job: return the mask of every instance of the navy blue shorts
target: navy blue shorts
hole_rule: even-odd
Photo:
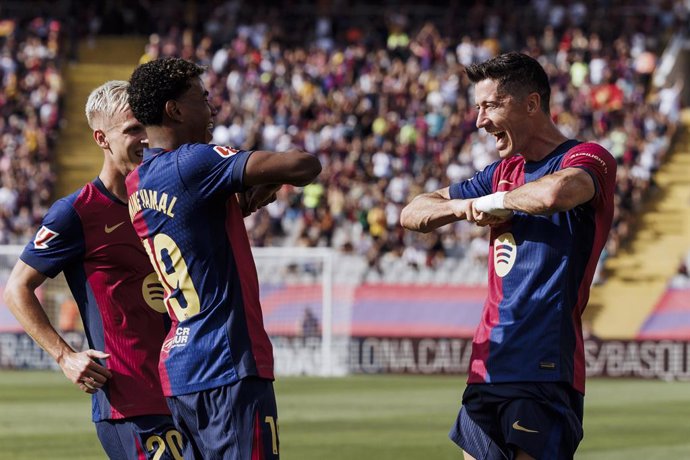
[[[582,422],[583,416],[583,396],[568,384],[557,382],[474,384],[468,385],[463,395],[462,407],[455,423],[448,436],[465,451],[478,460],[494,460],[513,459],[517,448],[537,459],[572,459],[583,436]]]
[[[184,447],[183,437],[175,427],[170,416],[160,415],[149,415],[116,420],[106,420],[95,423],[98,437],[109,459],[126,460],[160,459],[167,460],[181,460]]]
[[[279,452],[277,408],[272,381],[254,377],[250,377],[233,384],[199,392],[167,398],[177,427],[186,436],[187,442],[184,454],[185,460],[199,459],[210,460],[279,460]]]

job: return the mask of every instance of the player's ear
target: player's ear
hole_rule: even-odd
[[[173,98],[165,102],[165,112],[166,116],[174,120],[180,120],[181,116],[181,112],[179,107],[177,103]]]
[[[109,143],[107,139],[106,134],[101,130],[94,130],[93,133],[93,137],[98,146],[102,148],[102,149],[106,149],[109,148]]]
[[[536,113],[540,110],[541,98],[537,92],[532,92],[527,97],[527,108],[528,114],[532,115]]]

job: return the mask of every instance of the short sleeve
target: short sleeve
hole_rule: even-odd
[[[71,204],[70,199],[64,198],[54,203],[45,215],[40,227],[31,242],[27,244],[20,256],[21,260],[46,276],[53,278],[67,267],[84,256],[85,248],[83,229],[81,220]]]
[[[465,199],[476,198],[490,194],[493,192],[492,187],[492,179],[499,162],[495,162],[480,171],[476,172],[473,177],[461,182],[452,184],[449,190],[451,199]]]
[[[180,177],[185,187],[198,193],[200,197],[211,197],[219,194],[226,195],[244,191],[243,179],[246,163],[252,152],[210,144],[187,144],[178,150],[177,165]]]
[[[596,190],[595,201],[600,202],[611,199],[615,191],[615,185],[617,165],[615,160],[611,154],[605,149],[599,145],[594,143],[584,143],[576,146],[564,155],[561,167],[563,169],[571,167],[576,167],[585,170],[592,178]]]

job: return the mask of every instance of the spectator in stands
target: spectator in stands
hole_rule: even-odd
[[[4,20],[0,33],[0,80],[2,88],[0,95],[0,200],[1,239],[6,243],[18,243],[28,240],[50,204],[55,177],[52,165],[54,144],[59,121],[59,109],[63,86],[59,68],[59,43],[62,26],[58,21],[38,17],[28,21]]]
[[[401,223],[405,228],[426,233],[461,219],[490,227],[489,291],[480,323],[474,336],[468,382],[460,414],[449,436],[467,453],[466,458],[572,458],[582,437],[583,398],[585,369],[581,317],[587,303],[595,267],[610,230],[613,217],[616,170],[614,157],[599,145],[566,138],[553,122],[550,110],[551,89],[546,72],[535,59],[514,51],[467,68],[467,75],[475,85],[475,99],[478,110],[477,126],[493,136],[501,159],[464,181],[417,197],[402,210]]]

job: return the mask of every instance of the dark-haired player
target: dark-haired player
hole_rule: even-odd
[[[159,351],[168,329],[169,322],[162,303],[162,290],[140,241],[130,223],[126,203],[125,175],[137,166],[141,160],[146,134],[143,126],[134,117],[127,104],[127,81],[110,81],[94,90],[87,100],[86,114],[94,139],[104,154],[104,164],[97,178],[76,192],[55,202],[46,214],[33,242],[26,246],[11,274],[5,293],[6,302],[28,334],[56,360],[66,377],[83,391],[92,394],[92,415],[101,444],[111,459],[181,459],[182,437],[173,424],[162,390],[157,368]],[[60,271],[64,274],[80,310],[90,350],[74,351],[51,325],[34,291],[49,277],[55,277]]]
[[[201,79],[203,68],[183,59],[166,58],[138,66],[130,78],[130,104],[136,117],[146,127],[150,148],[145,150],[143,162],[127,179],[130,214],[135,227],[165,288],[165,302],[174,324],[161,352],[160,371],[163,387],[176,424],[189,440],[184,458],[243,459],[277,459],[279,455],[276,403],[273,388],[273,364],[272,347],[264,328],[260,303],[257,276],[243,217],[272,200],[281,184],[304,185],[312,181],[322,169],[317,158],[301,151],[282,152],[244,151],[210,144],[212,119],[216,112],[207,99],[208,94]]]
[[[612,223],[616,162],[602,146],[566,138],[551,120],[549,108],[550,89],[547,75],[539,63],[525,54],[509,53],[467,68],[467,74],[474,84],[478,113],[477,126],[495,136],[500,159],[468,180],[415,198],[403,211],[400,222],[408,229],[425,232],[464,218],[479,225],[490,225],[489,292],[474,340],[467,388],[463,396],[463,407],[449,436],[464,449],[466,458],[489,459],[571,459],[581,439],[585,374],[581,316],[587,303],[594,270]]]

